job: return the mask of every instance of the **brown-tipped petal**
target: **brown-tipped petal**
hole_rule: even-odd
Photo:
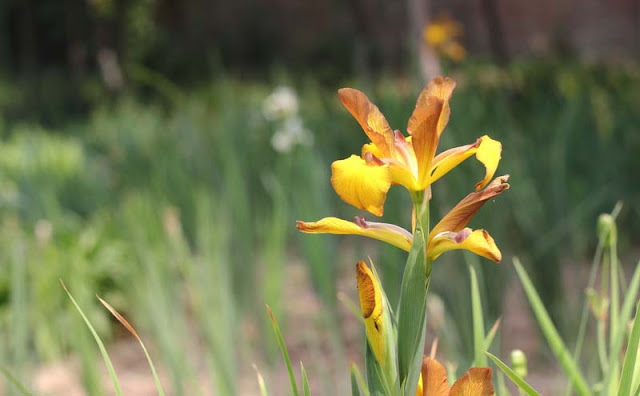
[[[343,88],[338,91],[339,98],[344,106],[354,117],[371,140],[380,150],[385,157],[393,157],[395,152],[393,143],[394,141],[394,134],[386,119],[377,106],[372,103],[364,93],[358,90],[350,88]]]
[[[474,192],[468,195],[446,214],[436,226],[432,230],[429,236],[430,239],[443,232],[456,232],[462,230],[484,204],[488,200],[498,195],[510,187],[507,181],[509,177],[508,174],[495,179],[483,190],[478,192]]]
[[[478,367],[470,369],[461,377],[456,381],[451,389],[450,396],[490,396],[494,394],[494,389],[492,383],[492,372],[491,368],[485,367]]]
[[[323,233],[347,235],[359,235],[382,241],[409,252],[414,238],[411,233],[401,227],[391,224],[366,221],[363,217],[357,217],[355,222],[348,221],[333,217],[328,217],[315,222],[309,222],[297,221],[296,225],[299,230],[306,233]]]
[[[501,262],[502,255],[494,240],[487,231],[481,229],[473,231],[468,227],[458,232],[444,232],[436,235],[429,240],[428,251],[428,255],[431,260],[436,260],[442,253],[453,250],[467,250],[496,262]]]
[[[385,329],[383,317],[383,300],[381,286],[377,277],[373,271],[366,265],[364,261],[359,261],[356,266],[357,285],[361,309],[364,320],[367,339],[376,358],[380,364],[384,367],[389,363],[387,358],[385,340],[385,333],[391,329]]]
[[[423,386],[423,396],[449,396],[450,387],[447,381],[447,373],[445,367],[436,360],[425,356],[423,356],[422,370],[421,374]]]
[[[427,84],[418,97],[414,111],[408,122],[407,129],[412,138],[412,144],[418,164],[418,179],[422,188],[427,187],[432,162],[436,151],[440,136],[449,120],[450,113],[449,100],[455,86],[455,82],[449,78],[437,77]]]

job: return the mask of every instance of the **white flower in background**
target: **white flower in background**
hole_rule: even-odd
[[[276,120],[282,120],[291,117],[296,116],[298,111],[298,99],[295,90],[287,86],[279,86],[263,101],[263,113],[266,119],[273,121]]]
[[[275,150],[281,153],[289,153],[295,145],[305,145],[310,146],[313,142],[313,137],[310,131],[304,127],[302,119],[296,116],[285,120],[271,137],[271,144]]]

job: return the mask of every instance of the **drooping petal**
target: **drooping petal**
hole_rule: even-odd
[[[413,239],[412,234],[397,225],[391,224],[372,222],[368,222],[362,217],[357,217],[355,222],[348,221],[334,217],[328,217],[315,222],[307,222],[297,221],[296,226],[300,231],[308,233],[350,234],[363,236],[379,240],[390,244],[406,251],[410,250]]]
[[[449,396],[450,387],[447,381],[447,373],[445,367],[440,363],[437,360],[424,356],[423,359],[421,376],[423,384],[423,391],[422,396]]]
[[[450,108],[448,102],[455,87],[455,82],[448,78],[437,77],[428,84],[422,91],[418,97],[414,111],[408,122],[407,130],[412,138],[412,143],[417,161],[418,169],[418,179],[423,190],[428,184],[428,179],[432,161],[435,155],[440,136],[448,121],[450,113]]]
[[[499,263],[502,257],[501,253],[494,240],[486,230],[480,229],[472,231],[469,227],[457,232],[444,232],[437,234],[432,238],[430,238],[427,252],[430,259],[435,260],[443,253],[448,251],[461,249],[470,251],[476,254]]]
[[[386,119],[377,106],[372,103],[365,94],[358,90],[350,88],[343,88],[338,91],[339,98],[344,106],[354,117],[371,140],[379,149],[382,153],[384,157],[394,157],[393,132]]]
[[[508,174],[494,179],[484,190],[471,193],[463,199],[443,217],[440,221],[432,230],[429,236],[431,239],[437,234],[444,232],[456,232],[462,230],[468,223],[471,219],[484,204],[488,200],[496,196],[510,187],[507,181],[509,177]]]
[[[492,382],[492,369],[488,367],[475,367],[470,369],[461,377],[456,381],[451,389],[450,396],[490,396],[494,394],[494,390]]]
[[[356,271],[357,285],[362,315],[365,321],[365,326],[367,338],[374,354],[379,363],[384,366],[386,361],[385,344],[385,337],[383,332],[390,330],[384,328],[383,311],[383,301],[380,284],[372,272],[367,266],[364,261],[359,261],[356,266]]]
[[[370,163],[355,155],[346,159],[333,162],[331,167],[332,171],[331,183],[335,191],[344,201],[362,210],[366,210],[375,215],[382,216],[387,193],[391,185],[391,176],[387,165],[381,164]]]
[[[477,159],[485,166],[485,177],[475,185],[477,191],[483,188],[488,183],[496,172],[501,155],[502,144],[486,135],[478,139],[475,143],[468,145],[456,147],[445,151],[437,155],[434,159],[431,167],[429,183],[433,183],[451,170],[465,160],[475,154]]]

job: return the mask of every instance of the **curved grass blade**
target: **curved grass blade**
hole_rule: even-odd
[[[165,395],[163,387],[157,373],[156,369],[148,352],[142,340],[139,336],[137,332],[129,322],[118,312],[108,303],[98,296],[96,296],[101,303],[138,341],[145,355],[153,375],[157,392],[159,396],[163,396]]]
[[[286,345],[276,320],[270,307],[266,305],[267,310],[275,333],[281,350],[282,355],[286,365],[288,372],[293,395],[295,396],[299,396],[299,393],[297,384]]]
[[[520,389],[530,396],[540,396],[542,395],[538,392],[521,377],[517,374],[509,367],[497,357],[492,354],[488,352],[484,353],[495,363],[497,367],[501,369],[508,378]]]
[[[484,348],[485,350],[489,350],[492,344],[498,329],[499,329],[501,321],[501,318],[498,318],[494,323],[490,330],[484,339]]]
[[[369,388],[368,388],[365,380],[357,366],[353,363],[351,363],[350,367],[352,382],[354,378],[359,389],[358,396],[362,391],[363,396],[370,396]],[[352,392],[353,394],[353,387]]]
[[[513,262],[524,290],[543,333],[552,351],[558,360],[563,369],[573,383],[578,394],[582,396],[591,395],[589,388],[585,379],[557,331],[536,290],[518,258],[514,258]]]
[[[352,396],[361,396],[355,375],[353,371],[352,370],[350,374],[351,382],[351,392]]]
[[[122,392],[115,370],[104,345],[94,328],[76,301],[66,287],[64,283],[60,279],[60,282],[64,290],[83,319],[93,336],[99,348],[107,368],[114,387],[115,392],[117,396],[122,396]]]
[[[632,390],[632,384],[635,367],[638,363],[637,359],[638,347],[640,340],[640,305],[637,305],[636,314],[624,361],[618,396],[630,395]]]
[[[474,354],[474,362],[473,366],[478,367],[483,366],[487,366],[487,359],[483,352],[485,348],[485,341],[484,324],[481,299],[479,289],[477,274],[472,264],[469,264],[470,279],[471,285],[472,320],[473,324]]]
[[[21,394],[25,396],[30,396],[34,395],[26,388],[26,386],[21,383],[16,376],[3,366],[0,366],[0,370],[3,374],[7,381],[13,385],[20,393]]]

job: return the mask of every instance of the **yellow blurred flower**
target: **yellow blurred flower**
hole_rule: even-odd
[[[455,61],[462,61],[466,56],[466,50],[459,41],[463,34],[463,26],[458,22],[454,20],[448,15],[444,15],[435,19],[423,29],[423,35],[427,44],[440,54]]]

